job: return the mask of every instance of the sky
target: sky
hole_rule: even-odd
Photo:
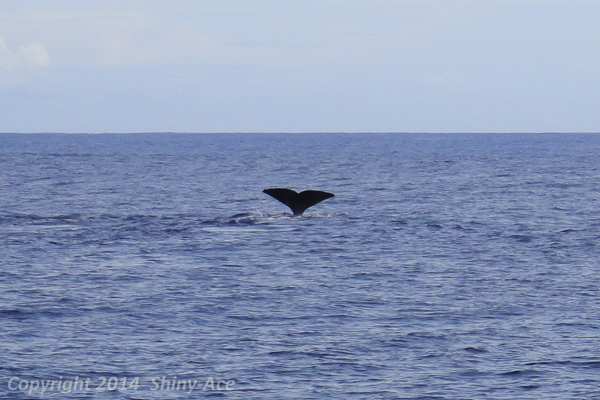
[[[600,124],[600,1],[590,0],[88,0],[22,0],[0,2],[0,132],[488,132],[599,132]]]

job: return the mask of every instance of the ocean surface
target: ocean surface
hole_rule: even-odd
[[[600,399],[600,134],[235,134],[25,135],[1,134],[0,145],[0,399],[18,399]],[[294,218],[287,207],[261,192],[270,187],[325,190],[336,195]]]

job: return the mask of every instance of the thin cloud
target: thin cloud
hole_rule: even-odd
[[[18,70],[43,69],[49,67],[50,59],[48,53],[44,46],[38,42],[19,46],[17,50],[12,50],[6,43],[4,38],[0,36],[0,69],[11,71]]]

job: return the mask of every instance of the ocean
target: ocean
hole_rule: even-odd
[[[0,399],[176,399],[199,398],[253,399],[600,399],[600,135],[586,134],[1,134],[0,144]],[[322,190],[336,195],[298,216],[261,190],[273,187]]]

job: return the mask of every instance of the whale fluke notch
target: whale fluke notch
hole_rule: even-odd
[[[299,193],[293,190],[285,188],[271,188],[263,190],[263,192],[271,196],[284,204],[290,208],[294,215],[302,215],[306,209],[325,200],[334,196],[334,194],[322,191],[310,190],[303,191]]]

